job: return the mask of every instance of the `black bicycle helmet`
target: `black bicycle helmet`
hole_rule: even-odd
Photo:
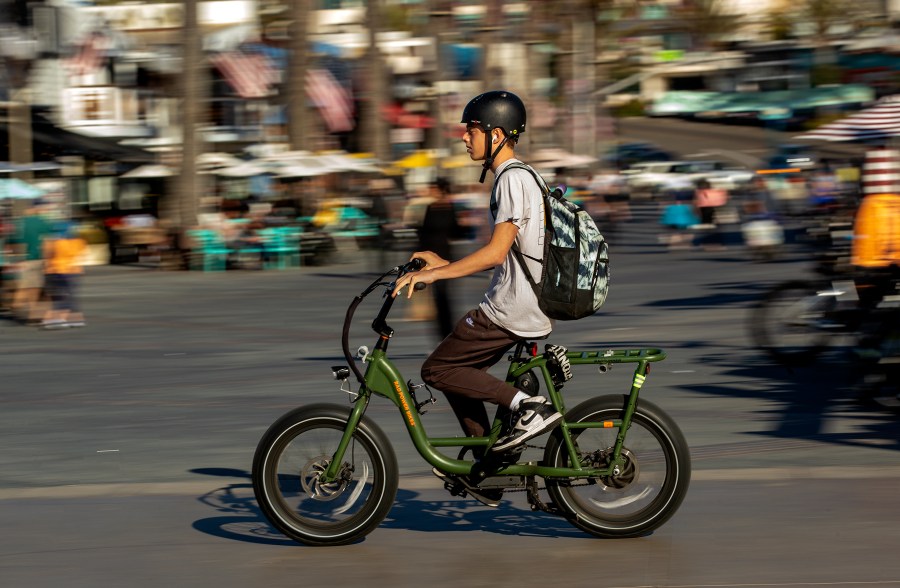
[[[495,157],[509,140],[517,141],[520,135],[525,132],[526,122],[526,109],[521,99],[513,93],[506,91],[490,91],[479,95],[470,100],[463,111],[461,122],[467,125],[472,124],[480,126],[485,132],[485,156],[480,182],[484,182],[487,171],[492,165]],[[504,139],[492,153],[491,149],[491,136],[490,131],[496,128],[501,129],[504,133]]]
[[[479,124],[486,132],[496,128],[501,128],[507,135],[517,138],[520,134],[525,132],[526,122],[526,109],[520,98],[511,92],[503,91],[489,91],[474,97],[464,109],[461,122],[465,124]]]

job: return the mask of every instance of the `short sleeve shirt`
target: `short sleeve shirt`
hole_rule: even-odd
[[[513,246],[523,253],[530,272],[535,280],[540,278],[542,269],[541,262],[544,246],[543,197],[540,187],[529,171],[524,169],[512,169],[500,175],[503,169],[515,160],[508,160],[496,170],[497,177],[493,189],[490,210],[492,226],[511,221],[518,230]],[[517,335],[525,338],[544,337],[552,331],[552,323],[539,308],[536,296],[522,266],[510,250],[502,264],[495,268],[490,285],[480,305],[481,310],[496,324]]]

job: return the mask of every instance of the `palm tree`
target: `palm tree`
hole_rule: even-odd
[[[384,61],[376,44],[377,35],[382,29],[382,0],[367,0],[366,25],[369,36],[369,46],[366,58],[365,87],[366,99],[359,102],[363,108],[359,118],[361,127],[357,131],[361,135],[365,150],[374,154],[377,159],[386,161],[391,157],[387,125],[381,112],[381,108],[386,102],[387,85],[385,81]]]
[[[198,133],[198,127],[204,121],[207,104],[204,99],[207,77],[202,52],[202,38],[200,34],[197,14],[198,0],[184,0],[184,20],[182,30],[182,71],[181,76],[182,150],[181,173],[173,178],[172,191],[162,203],[162,215],[171,227],[183,230],[196,224],[199,208],[199,198],[204,189],[201,175],[196,173],[196,158],[202,151],[201,138]]]
[[[291,13],[293,17],[290,30],[290,48],[286,87],[288,102],[288,136],[291,150],[310,149],[315,143],[317,128],[317,119],[309,108],[305,88],[308,65],[308,21],[311,9],[311,0],[291,0]]]

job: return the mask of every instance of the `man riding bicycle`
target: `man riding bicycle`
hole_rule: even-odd
[[[518,96],[506,91],[490,91],[473,98],[464,109],[461,122],[467,125],[462,139],[472,161],[483,161],[482,183],[488,169],[495,174],[489,209],[493,228],[489,243],[464,258],[451,262],[430,251],[415,252],[412,256],[427,262],[423,270],[407,274],[397,280],[393,295],[397,296],[405,287],[410,298],[417,283],[430,284],[440,280],[460,278],[493,268],[492,279],[480,305],[466,314],[421,366],[423,381],[444,392],[466,435],[485,437],[491,429],[485,402],[507,407],[512,413],[512,429],[491,447],[491,452],[499,454],[520,448],[528,440],[552,429],[562,417],[544,396],[531,396],[486,372],[514,345],[527,339],[544,338],[552,331],[552,323],[539,308],[537,299],[523,268],[514,258],[513,247],[522,253],[532,275],[541,275],[544,243],[544,208],[541,188],[527,169],[503,170],[516,159],[514,146],[525,129],[526,109]],[[478,489],[476,478],[457,477],[435,470],[435,474],[446,482],[461,484],[472,497],[489,506],[498,506],[502,490]]]

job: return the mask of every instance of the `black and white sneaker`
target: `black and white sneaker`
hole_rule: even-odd
[[[463,491],[470,496],[485,505],[494,508],[499,507],[503,493],[502,488],[495,488],[483,489],[472,483],[467,476],[457,476],[445,473],[433,467],[433,474],[443,481],[446,489],[456,496]]]
[[[512,432],[498,440],[491,448],[491,452],[504,452],[516,447],[530,439],[549,431],[563,417],[544,396],[535,396],[521,401],[518,409],[513,416],[515,423],[512,428]]]

